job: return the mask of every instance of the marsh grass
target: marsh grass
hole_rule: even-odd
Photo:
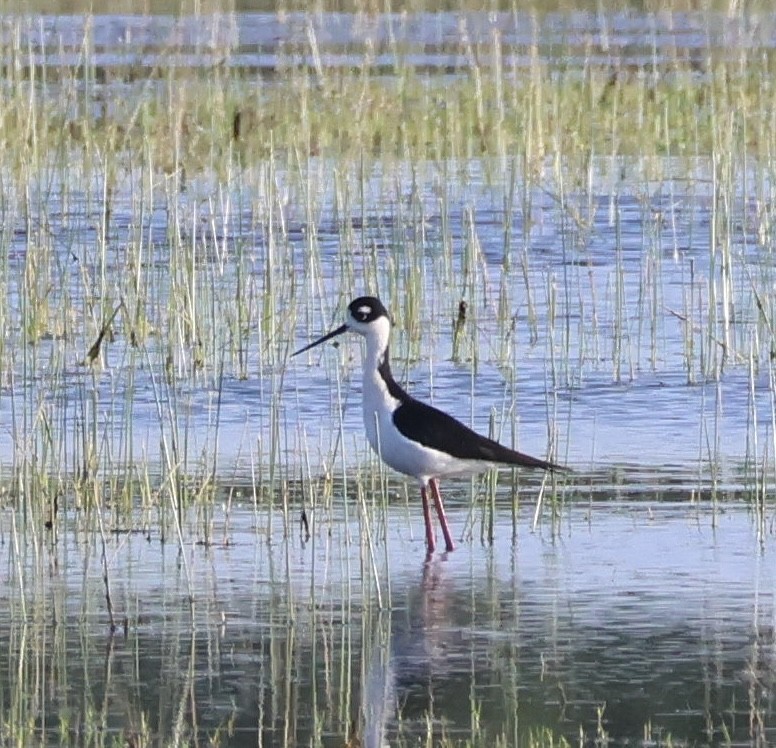
[[[298,473],[294,455],[303,454],[308,480],[320,469],[350,471],[343,419],[332,443],[311,445],[288,419],[286,358],[296,339],[314,334],[338,317],[356,287],[387,298],[398,322],[394,351],[405,382],[425,359],[432,374],[447,357],[477,375],[484,364],[497,366],[515,393],[522,356],[545,355],[546,388],[553,393],[579,389],[601,371],[625,386],[646,372],[673,372],[677,335],[687,382],[723,381],[727,371],[744,371],[750,383],[751,445],[761,467],[755,495],[774,472],[754,432],[774,418],[757,416],[759,377],[771,382],[774,312],[771,297],[772,192],[768,168],[774,148],[773,58],[768,49],[712,44],[689,53],[653,31],[634,58],[603,40],[564,38],[548,47],[543,35],[544,15],[519,15],[533,32],[516,43],[462,16],[456,37],[435,48],[453,62],[437,68],[417,65],[400,16],[389,44],[377,47],[367,22],[348,43],[345,63],[315,16],[307,19],[262,70],[241,64],[231,15],[198,16],[210,40],[192,45],[201,66],[178,64],[190,50],[172,39],[135,66],[98,62],[93,17],[85,18],[80,38],[39,46],[40,18],[9,18],[3,44],[5,98],[0,114],[0,173],[3,183],[1,343],[3,380],[10,389],[13,486],[25,509],[51,516],[57,496],[80,508],[111,504],[115,522],[139,495],[177,527],[186,504],[211,505],[222,465],[224,403],[234,382],[255,382],[260,416],[242,431],[260,496],[279,498],[286,526],[292,525],[284,487]],[[699,420],[699,488],[719,480],[724,392],[720,384],[710,420]],[[575,417],[555,402],[547,411],[548,441],[564,460],[581,458],[555,430]],[[681,306],[668,309],[667,275],[676,264],[682,267]],[[350,357],[331,365],[340,414]],[[477,199],[483,185],[502,190],[494,207]],[[211,543],[211,508],[199,518],[202,540]],[[151,407],[141,416],[137,401],[151,391]],[[59,63],[41,66],[39,57],[57,52]],[[515,397],[500,419],[515,422]],[[598,243],[602,232],[613,239],[605,255]],[[372,518],[378,505],[363,504],[362,511]],[[496,245],[483,227],[495,223]]]

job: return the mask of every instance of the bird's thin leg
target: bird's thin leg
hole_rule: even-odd
[[[445,540],[446,550],[449,552],[453,551],[455,548],[447,521],[441,495],[439,489],[437,479],[431,479],[429,482],[434,499],[439,520]]]
[[[435,550],[435,538],[433,529],[431,523],[431,519],[426,487],[422,485],[421,490],[421,496],[422,500],[426,534],[427,549],[430,554]]]

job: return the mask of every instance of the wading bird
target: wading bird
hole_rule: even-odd
[[[513,450],[475,432],[448,414],[410,396],[392,377],[389,359],[389,343],[391,324],[387,310],[378,298],[366,296],[357,298],[349,304],[346,323],[296,352],[295,356],[351,330],[366,340],[366,351],[363,361],[363,419],[369,443],[383,461],[398,472],[414,477],[419,481],[424,515],[427,549],[430,554],[435,548],[435,534],[432,527],[427,491],[432,493],[447,552],[455,548],[448,525],[438,484],[439,478],[480,472],[493,464],[537,468],[553,471],[566,469],[558,465]]]

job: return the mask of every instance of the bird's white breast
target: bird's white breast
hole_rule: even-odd
[[[366,433],[370,445],[389,465],[398,469],[386,456],[395,454],[397,431],[392,420],[394,412],[402,403],[391,395],[386,384],[375,367],[364,371],[363,386],[363,416]]]

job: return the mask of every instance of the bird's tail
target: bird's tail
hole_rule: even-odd
[[[551,472],[570,472],[571,468],[550,461],[539,459],[523,453],[511,450],[510,459],[506,460],[507,464],[523,467],[542,469]]]

